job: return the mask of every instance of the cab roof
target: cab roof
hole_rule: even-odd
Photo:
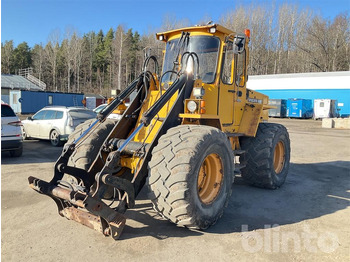
[[[183,32],[181,31],[190,32],[196,32],[200,31],[209,33],[211,28],[215,28],[216,30],[216,32],[218,32],[222,33],[226,35],[234,34],[234,32],[227,28],[218,24],[208,24],[210,25],[205,25],[189,27],[181,28],[173,30],[162,32],[156,34],[158,40],[159,38],[159,36],[163,35],[164,37],[162,41],[165,41],[165,43],[168,38],[169,40],[169,36],[175,34]],[[214,32],[213,35],[215,34]]]

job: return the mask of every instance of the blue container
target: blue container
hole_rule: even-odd
[[[82,101],[84,97],[84,94],[78,93],[71,93],[49,92],[35,91],[31,91],[21,90],[21,113],[24,114],[36,113],[39,110],[46,106],[64,106],[68,107],[77,106],[83,106]]]
[[[287,117],[298,118],[312,118],[313,114],[312,100],[308,99],[288,99],[287,102]]]

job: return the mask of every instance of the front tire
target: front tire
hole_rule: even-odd
[[[68,161],[68,166],[70,166],[82,169],[88,171],[99,153],[100,149],[108,135],[109,135],[116,123],[114,120],[106,119],[102,124],[97,123],[98,127],[97,127],[85,138],[78,145],[70,157]],[[77,126],[75,130],[69,137],[67,143],[67,147],[71,144],[81,136],[97,119],[90,119],[81,124]],[[74,176],[67,175],[67,180],[73,187],[80,183]],[[113,195],[113,188],[110,187],[109,191],[105,194],[105,198],[108,199]],[[94,190],[94,185],[90,190]]]
[[[88,137],[82,141],[72,154],[69,159],[68,165],[82,169],[88,171],[91,165],[99,152],[100,148],[116,123],[116,122],[112,120],[106,119],[104,122],[91,133],[90,133]],[[97,119],[91,119],[77,126],[74,132],[68,137],[67,145],[71,144],[81,136]]]
[[[241,139],[241,149],[245,150],[245,154],[241,155],[241,161],[245,167],[241,169],[242,178],[248,183],[254,186],[272,189],[278,188],[284,184],[289,169],[290,161],[290,142],[289,135],[286,128],[282,125],[273,123],[261,123],[259,125],[257,133],[255,137],[245,137]]]
[[[197,229],[205,229],[214,224],[221,216],[231,194],[231,188],[233,180],[234,165],[233,158],[233,152],[227,136],[218,129],[207,126],[183,125],[171,129],[159,139],[158,144],[153,150],[151,159],[148,169],[149,172],[148,183],[150,191],[150,197],[153,203],[155,210],[161,215],[172,222],[179,225]]]

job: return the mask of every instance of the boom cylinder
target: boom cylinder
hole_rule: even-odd
[[[108,105],[98,114],[98,119],[101,120],[105,119],[115,108],[121,104],[123,100],[129,96],[135,89],[141,86],[142,82],[142,78],[140,75],[140,77],[134,80],[122,93],[118,96]]]
[[[184,74],[174,81],[174,82],[170,87],[148,111],[143,114],[141,121],[145,124],[143,125],[148,126],[152,120],[161,109],[170,99],[175,93],[177,91],[183,87],[186,82],[188,75]]]
[[[124,153],[132,155],[135,153],[139,153],[146,152],[150,146],[150,144],[145,144],[140,142],[130,141],[124,147],[122,151]],[[107,148],[108,151],[114,151],[120,149],[127,140],[125,139],[119,139],[115,138],[110,140],[108,145]]]

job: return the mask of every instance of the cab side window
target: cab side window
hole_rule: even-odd
[[[240,54],[236,55],[235,64],[235,74],[236,78],[235,81],[237,86],[240,87],[244,87],[244,86],[246,79],[245,67],[246,61],[246,52],[245,50]]]
[[[232,43],[231,41],[226,43],[226,47],[225,56],[223,64],[222,77],[222,82],[225,84],[233,84],[233,79],[234,79],[233,75],[234,69],[234,58],[233,45],[233,41]]]

